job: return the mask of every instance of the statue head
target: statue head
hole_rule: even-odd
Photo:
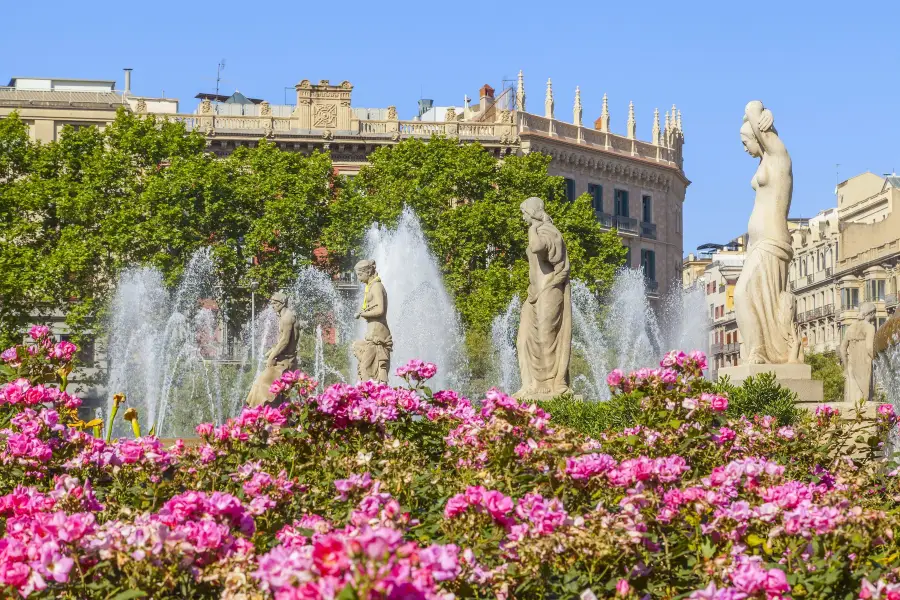
[[[873,322],[875,318],[876,312],[876,307],[874,303],[870,302],[865,302],[860,305],[858,317],[860,321]]]
[[[279,291],[274,293],[270,298],[269,303],[272,308],[275,312],[279,312],[286,306],[287,302],[287,297],[284,293]]]
[[[745,116],[740,131],[741,140],[746,152],[755,158],[759,158],[762,154],[761,148],[752,127],[745,114]]]
[[[356,265],[354,269],[358,279],[362,284],[368,283],[371,278],[376,274],[376,264],[374,260],[368,259],[359,261]]]
[[[544,209],[544,204],[542,199],[535,197],[530,197],[520,204],[520,208],[523,214],[523,219],[529,223],[536,221],[547,222],[553,222]]]

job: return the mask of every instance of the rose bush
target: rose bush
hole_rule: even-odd
[[[593,438],[556,424],[549,412],[493,389],[475,402],[449,390],[432,392],[427,386],[437,367],[415,360],[397,370],[408,386],[396,388],[374,382],[333,386],[315,395],[316,384],[300,372],[288,372],[272,386],[282,404],[247,409],[224,423],[197,426],[198,444],[164,444],[153,436],[104,441],[100,429],[77,419],[78,400],[64,391],[73,348],[52,343],[48,331],[32,330],[32,342],[2,352],[4,382],[0,387],[0,586],[4,597],[63,598],[391,599],[508,598],[573,598],[588,590],[597,598],[893,598],[900,588],[897,500],[900,492],[893,464],[885,459],[881,441],[899,420],[890,406],[879,408],[875,422],[846,419],[824,408],[788,427],[769,415],[732,416],[728,397],[702,378],[706,358],[700,353],[669,352],[655,369],[611,373],[608,381],[615,398],[638,406],[632,427],[603,430]]]

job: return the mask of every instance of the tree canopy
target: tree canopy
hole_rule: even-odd
[[[322,234],[325,245],[338,256],[347,256],[360,242],[371,222],[395,223],[406,205],[418,214],[427,240],[442,269],[447,287],[454,298],[465,324],[478,329],[487,329],[493,317],[505,308],[515,293],[524,295],[528,282],[526,254],[527,228],[518,205],[529,196],[545,198],[547,210],[567,242],[573,277],[581,280],[598,293],[610,286],[616,269],[623,263],[626,251],[615,233],[601,229],[586,193],[571,203],[565,199],[563,178],[547,175],[550,157],[536,153],[498,160],[478,144],[461,145],[451,139],[436,137],[426,142],[414,139],[376,150],[360,173],[344,187],[330,206],[330,222]]]
[[[406,204],[415,210],[467,327],[484,330],[515,293],[523,293],[527,284],[526,231],[518,206],[528,195],[548,198],[547,209],[567,241],[574,276],[601,293],[626,255],[616,234],[600,229],[586,195],[570,203],[565,200],[562,179],[547,175],[548,157],[535,153],[498,160],[478,144],[461,145],[451,139],[411,140],[377,150],[353,180],[336,177],[328,153],[301,154],[283,151],[263,139],[253,148],[240,148],[224,159],[207,152],[204,137],[175,122],[121,112],[103,131],[93,127],[64,128],[59,140],[45,144],[30,141],[26,124],[15,116],[0,121],[0,339],[5,344],[20,338],[23,324],[38,311],[64,311],[75,335],[90,328],[112,292],[119,272],[131,264],[157,267],[170,285],[178,281],[193,251],[211,246],[223,285],[235,302],[229,318],[244,319],[240,307],[250,281],[258,282],[262,292],[272,291],[293,280],[299,266],[315,263],[334,272],[349,268],[362,237],[372,223],[394,224]],[[319,247],[328,253],[316,258]]]

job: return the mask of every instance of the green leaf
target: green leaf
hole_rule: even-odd
[[[147,593],[141,590],[137,589],[131,589],[119,593],[110,600],[130,600],[135,598],[139,598],[147,596]]]

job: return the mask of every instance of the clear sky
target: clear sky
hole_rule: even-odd
[[[486,82],[499,89],[502,80],[524,70],[529,110],[542,113],[546,79],[553,79],[557,118],[570,120],[575,86],[581,87],[586,125],[599,116],[603,92],[608,93],[613,132],[625,134],[628,102],[634,100],[639,139],[649,139],[653,110],[677,105],[684,115],[686,176],[692,181],[685,201],[685,252],[704,242],[724,242],[745,231],[754,193],[749,186],[756,162],[743,152],[738,135],[744,104],[758,98],[774,111],[776,126],[794,160],[793,216],[807,217],[835,204],[834,183],[867,170],[881,174],[900,168],[900,38],[896,36],[897,3],[862,1],[652,2],[631,0],[570,2],[430,2],[282,1],[147,2],[47,0],[37,3],[5,2],[0,40],[0,79],[22,76],[116,79],[121,88],[123,67],[133,67],[133,93],[180,98],[182,113],[194,110],[196,92],[214,92],[217,62],[227,59],[221,89],[283,103],[286,89],[303,79],[353,82],[353,105],[380,108],[394,103],[402,119],[413,117],[419,97],[433,98],[438,105],[462,104],[464,94],[477,99],[479,87]]]

